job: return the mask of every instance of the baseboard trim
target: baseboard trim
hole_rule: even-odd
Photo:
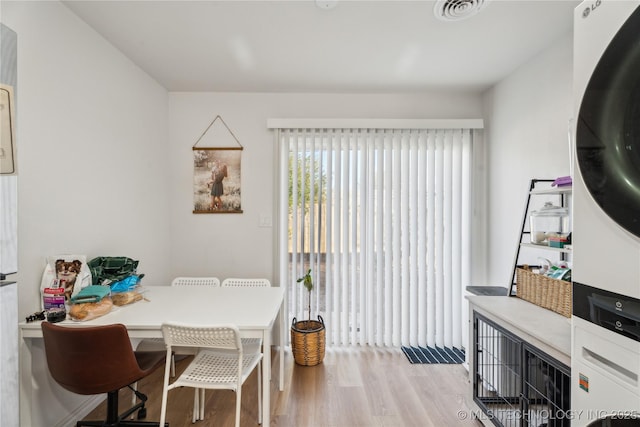
[[[100,404],[106,399],[106,394],[100,395],[93,396],[84,401],[81,405],[71,412],[64,418],[54,425],[56,427],[72,427],[76,425],[77,421],[84,418]]]

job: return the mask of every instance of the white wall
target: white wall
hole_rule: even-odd
[[[19,272],[15,277],[19,285],[19,312],[20,319],[40,308],[40,280],[46,256],[62,253],[86,254],[88,259],[102,255],[124,255],[140,260],[139,271],[148,274],[149,280],[168,280],[169,215],[167,135],[167,92],[58,2],[2,2],[2,22],[18,34],[17,130],[19,227]],[[41,367],[33,383],[32,403],[39,411],[31,427],[52,426],[65,419],[69,422],[82,401],[61,389],[48,378],[40,344],[34,347],[34,363]]]
[[[572,38],[569,34],[523,66],[483,95],[485,114],[485,138],[487,142],[488,184],[487,241],[486,246],[488,254],[488,282],[483,284],[508,287],[529,186],[531,178],[554,178],[570,174],[569,123],[573,116],[572,85]]]
[[[238,275],[274,278],[274,228],[259,227],[260,214],[270,216],[276,224],[273,211],[276,193],[274,185],[274,134],[266,128],[267,118],[481,118],[481,101],[479,96],[471,94],[434,92],[414,95],[380,94],[283,94],[261,93],[171,93],[169,103],[170,131],[170,154],[173,165],[169,170],[171,185],[171,258],[172,274],[215,274],[221,278]],[[242,155],[242,202],[243,214],[192,214],[193,200],[192,192],[193,166],[192,147],[215,116],[220,115],[231,129],[244,147]],[[231,137],[224,146],[237,146]],[[211,145],[218,146],[217,141],[212,139]]]

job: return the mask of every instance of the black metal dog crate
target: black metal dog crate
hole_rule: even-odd
[[[570,425],[570,368],[483,316],[474,311],[473,322],[474,327],[473,398],[486,415],[485,419],[491,420],[495,426],[513,427],[565,427]]]

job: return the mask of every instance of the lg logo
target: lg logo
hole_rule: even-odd
[[[583,10],[582,16],[583,18],[587,18],[591,13],[593,11],[598,8],[601,4],[602,0],[596,0],[595,3],[592,3],[591,6],[589,6]]]

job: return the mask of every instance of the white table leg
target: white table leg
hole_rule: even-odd
[[[265,329],[263,336],[263,367],[262,371],[263,379],[263,416],[262,427],[269,427],[270,423],[270,389],[271,367],[271,329]]]
[[[279,357],[280,361],[279,380],[279,390],[282,391],[284,390],[284,350],[286,333],[285,326],[286,324],[284,314],[284,304],[282,304],[280,310],[280,336]]]
[[[19,400],[20,424],[24,426],[32,425],[32,408],[31,404],[32,398],[32,347],[31,349],[33,339],[24,339],[21,330],[20,335],[19,347],[20,361],[20,396]]]

